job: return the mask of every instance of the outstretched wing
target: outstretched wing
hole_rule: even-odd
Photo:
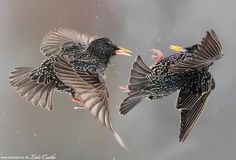
[[[74,89],[78,95],[83,106],[101,123],[107,128],[112,131],[117,140],[122,147],[127,148],[121,138],[115,130],[113,129],[109,113],[108,102],[108,96],[109,98],[108,92],[105,86],[103,78],[98,74],[89,74],[85,71],[83,70],[76,71],[74,70],[72,65],[68,63],[68,60],[64,57],[60,57],[56,63],[55,64],[55,70],[56,74],[58,77],[60,79],[66,84]]]
[[[45,108],[49,110],[53,110],[52,105],[53,94],[55,86],[55,83],[51,82],[50,82],[46,84],[42,82],[39,82],[38,79],[31,79],[33,78],[29,75],[33,75],[34,74],[36,70],[30,67],[17,67],[11,72],[11,76],[9,77],[10,81],[10,85],[14,87],[15,88],[17,92],[19,92],[21,97],[25,97],[28,102],[32,102],[35,105],[39,105],[43,108]]]
[[[206,101],[212,90],[214,89],[215,85],[214,79],[210,76],[202,80],[201,84],[198,88],[196,93],[191,91],[188,87],[181,89],[178,97],[177,104],[177,109],[181,109],[181,126],[180,130],[179,141],[182,142],[185,140],[200,117],[206,103]]]
[[[207,31],[206,35],[202,40],[200,44],[199,43],[191,56],[187,56],[184,58],[180,60],[175,63],[170,65],[170,67],[169,72],[176,73],[184,72],[186,71],[193,70],[193,69],[205,67],[211,65],[214,61],[219,59],[223,56],[222,47],[222,46],[217,36],[213,30],[209,31]]]
[[[181,111],[181,125],[179,139],[180,142],[183,142],[187,137],[193,128],[197,121],[199,119],[204,108],[206,103],[206,101],[210,93],[211,92],[207,92],[203,94],[197,102],[196,100],[194,105],[193,105],[191,110],[186,109],[182,110]]]
[[[40,48],[41,53],[45,55],[46,56],[50,56],[58,53],[63,46],[71,45],[75,44],[79,44],[78,47],[85,47],[91,42],[97,38],[96,36],[91,36],[84,34],[82,34],[74,30],[64,29],[60,28],[60,29],[54,31],[50,31],[49,33],[45,35],[41,43]]]

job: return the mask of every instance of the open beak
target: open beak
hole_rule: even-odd
[[[169,49],[170,47],[170,51],[171,50],[178,53],[186,52],[186,49],[182,47],[175,45],[170,45]]]
[[[132,51],[128,50],[130,49],[119,47],[115,52],[116,55],[120,55],[131,56]]]

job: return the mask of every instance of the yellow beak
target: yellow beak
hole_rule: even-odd
[[[178,53],[184,52],[187,50],[185,48],[175,45],[170,45],[169,49],[170,47],[170,51],[171,50]]]
[[[116,55],[120,55],[131,56],[132,51],[128,50],[130,49],[119,47],[119,49],[115,51],[116,53]]]

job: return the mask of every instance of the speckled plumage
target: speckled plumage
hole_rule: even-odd
[[[38,85],[42,86],[53,85],[52,90],[69,93],[72,97],[76,97],[76,93],[74,89],[63,82],[57,75],[55,71],[55,63],[63,57],[67,57],[68,63],[72,64],[73,69],[78,70],[84,70],[89,73],[103,73],[107,66],[112,55],[114,55],[113,50],[118,48],[107,38],[99,38],[81,34],[75,31],[71,30],[64,29],[60,29],[49,33],[44,37],[40,49],[42,53],[46,56],[46,59],[37,67],[26,73],[23,72],[26,78],[21,79],[21,73],[17,77],[13,71],[10,77],[11,81],[10,82],[13,87],[18,87],[18,90],[25,90],[22,88],[28,88],[26,89],[30,94],[30,92],[37,93],[32,91],[37,86],[39,90],[38,92],[45,88],[38,87]],[[32,104],[38,104],[45,108],[52,110],[52,103],[47,103],[47,101],[49,94],[48,94],[43,97],[44,92],[38,94],[42,94],[36,102]],[[31,98],[25,98],[29,101],[34,102],[34,96],[30,95]],[[16,68],[18,73],[24,71],[25,68]],[[33,86],[28,89],[29,85],[28,84],[30,80]],[[18,78],[18,81],[15,85],[14,83]],[[27,92],[24,96],[28,96]],[[46,102],[40,102],[45,100]],[[21,82],[19,86],[19,82]]]
[[[131,71],[130,83],[128,87],[129,89],[129,96],[122,102],[120,109],[120,114],[125,114],[127,113],[140,102],[144,99],[156,100],[168,95],[179,90],[179,93],[176,108],[181,111],[181,126],[179,138],[179,142],[183,142],[186,138],[199,118],[203,110],[207,99],[211,92],[215,87],[215,82],[210,72],[208,71],[210,66],[214,63],[214,61],[219,59],[223,56],[221,43],[213,30],[207,32],[206,37],[204,37],[200,44],[185,48],[185,52],[174,54],[166,57],[156,64],[152,65],[151,67],[147,67],[143,62],[139,55],[133,64],[133,68]]]
[[[104,37],[100,38],[79,33],[73,30],[64,29],[60,29],[55,31],[50,32],[44,37],[39,50],[47,57],[37,68],[27,67],[17,67],[11,74],[10,79],[10,83],[18,92],[19,90],[21,96],[26,98],[26,100],[49,110],[53,109],[52,104],[53,94],[55,90],[68,93],[72,96],[73,99],[80,103],[81,108],[87,109],[99,122],[111,131],[120,145],[124,148],[127,148],[118,133],[113,128],[109,114],[108,101],[108,92],[105,86],[104,80],[103,78],[104,72],[107,67],[111,57],[117,54],[125,54],[125,51],[119,48],[108,39]]]
[[[168,72],[168,68],[176,62],[185,56],[191,54],[190,52],[186,52],[186,53],[175,54],[165,58],[158,63],[150,67],[153,73],[145,75],[150,82],[149,86],[143,89],[143,92],[147,92],[148,96],[148,98],[152,100],[161,98],[170,94],[186,86],[190,87],[194,90],[193,88],[196,88],[201,83],[200,79],[202,79],[208,72],[209,66],[202,68],[198,70],[198,69],[191,71],[184,72],[178,73],[172,73]]]
[[[42,62],[37,68],[33,70],[29,76],[32,80],[36,80],[38,83],[42,83],[46,84],[51,83],[55,83],[55,90],[62,92],[64,92],[68,93],[72,96],[75,97],[76,95],[74,89],[70,87],[65,84],[57,77],[55,72],[54,71],[54,65],[56,61],[57,63],[57,58],[62,55],[54,55],[52,56],[51,56]]]

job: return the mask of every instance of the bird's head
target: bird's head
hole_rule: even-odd
[[[87,53],[88,52],[91,54],[95,55],[100,59],[107,60],[108,63],[110,59],[110,58],[115,55],[120,55],[131,56],[131,51],[125,48],[117,47],[112,41],[107,38],[103,37],[104,38],[100,38],[96,39],[90,43],[87,49]]]
[[[198,48],[198,44],[196,44],[189,47],[184,48],[190,53],[192,53]]]
[[[195,49],[196,50],[198,46],[196,43],[195,45],[193,45],[189,47],[184,47],[186,48],[175,45],[170,45],[170,49],[175,52],[180,53],[184,53],[188,52],[189,53],[193,53]]]

